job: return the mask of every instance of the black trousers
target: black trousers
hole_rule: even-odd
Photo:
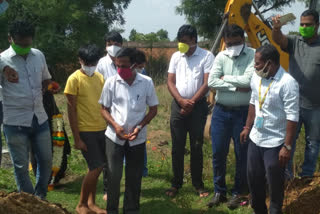
[[[187,133],[189,133],[191,154],[191,170],[192,184],[196,189],[205,187],[202,180],[203,162],[203,153],[202,149],[204,129],[207,117],[208,109],[207,104],[205,99],[202,99],[196,103],[192,111],[189,115],[185,116],[181,115],[180,112],[181,108],[178,104],[176,100],[173,100],[171,107],[171,112],[170,125],[172,141],[172,165],[174,177],[172,180],[172,187],[181,188],[183,183],[184,165],[184,156],[186,141]]]
[[[123,147],[122,145],[116,144],[106,137],[106,145],[107,167],[107,210],[108,214],[118,214],[119,201],[120,195],[120,184],[122,176],[123,168],[123,161],[125,156],[126,161],[125,166],[125,188],[123,206],[123,214],[139,214],[140,201],[141,183],[144,160],[144,153],[145,143],[130,147],[128,140]]]
[[[285,168],[280,166],[279,161],[279,152],[283,145],[277,147],[271,148],[260,147],[258,146],[250,140],[248,149],[247,170],[248,183],[250,192],[252,197],[252,206],[256,214],[267,214],[268,210],[265,202],[266,198],[266,187],[267,185],[269,192],[270,201],[269,214],[282,214],[282,208],[284,196],[284,176]]]

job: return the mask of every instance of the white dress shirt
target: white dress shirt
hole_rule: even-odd
[[[146,114],[147,106],[155,106],[159,104],[158,100],[152,80],[150,77],[137,73],[134,81],[131,86],[126,83],[118,74],[111,77],[106,80],[101,96],[99,103],[106,107],[110,109],[111,115],[115,122],[121,126],[126,134],[131,133],[138,124],[142,121]],[[125,140],[120,140],[117,136],[114,128],[110,125],[108,125],[105,135],[111,140],[115,143],[121,145],[125,145]],[[129,146],[134,146],[146,142],[147,130],[145,125],[140,131],[136,139],[129,142]]]
[[[204,78],[204,73],[209,73],[213,64],[214,58],[212,53],[197,46],[195,52],[189,57],[185,54],[180,53],[179,51],[174,53],[171,58],[168,73],[176,74],[176,87],[181,97],[188,99],[192,98],[200,88],[203,84]]]
[[[4,77],[2,72],[1,75],[1,80],[3,99],[4,124],[9,125],[31,127],[33,116],[36,116],[39,124],[44,123],[48,118],[43,106],[42,95],[42,80],[52,79],[48,70],[45,58],[41,51],[32,48],[26,59],[16,54],[14,50],[11,47],[1,53],[1,58],[4,62],[15,70],[16,70],[19,76],[19,83],[9,83]]]
[[[106,56],[102,57],[99,61],[97,65],[96,71],[97,71],[103,75],[105,81],[108,78],[117,74],[117,70],[115,65],[109,55],[108,53]]]
[[[262,106],[263,124],[262,128],[257,129],[254,124],[250,134],[250,138],[257,146],[269,148],[277,147],[284,143],[286,132],[287,120],[297,122],[299,119],[299,86],[295,79],[280,66],[276,74],[273,78],[266,79],[260,77],[254,72],[251,82],[251,87],[252,91],[250,103],[255,105],[256,121],[259,114],[259,87],[260,81],[262,78],[261,87],[261,99],[262,99],[271,81],[273,81],[267,94],[265,101]]]

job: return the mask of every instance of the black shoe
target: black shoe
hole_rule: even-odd
[[[210,208],[214,206],[220,205],[219,204],[227,201],[227,200],[226,196],[220,193],[215,193],[215,194],[208,204],[206,205]]]
[[[231,209],[235,209],[239,207],[241,202],[242,202],[242,197],[239,195],[236,194],[232,195],[232,196],[227,205],[228,208]]]

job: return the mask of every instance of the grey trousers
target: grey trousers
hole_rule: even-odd
[[[106,138],[106,146],[107,166],[106,164],[107,172],[107,210],[108,214],[118,214],[119,201],[120,195],[120,185],[122,176],[123,168],[123,164],[124,156],[126,161],[125,166],[125,189],[123,207],[123,214],[139,214],[140,201],[141,183],[144,160],[144,151],[145,143],[130,147],[128,140],[124,146],[115,143],[108,138]]]

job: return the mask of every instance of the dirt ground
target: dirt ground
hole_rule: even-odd
[[[63,208],[58,204],[52,204],[48,202],[40,200],[40,199],[32,195],[25,193],[18,193],[14,192],[7,194],[3,192],[0,192],[0,213],[3,214],[45,214],[72,214],[67,211],[67,210]]]

